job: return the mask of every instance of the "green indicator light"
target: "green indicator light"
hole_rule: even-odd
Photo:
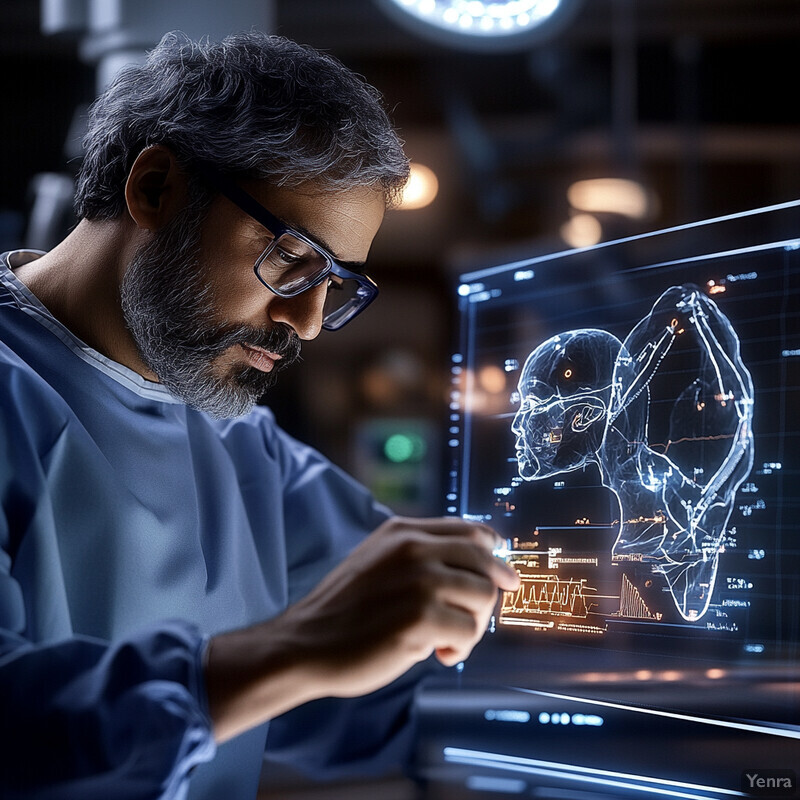
[[[420,461],[424,457],[426,450],[425,440],[420,436],[416,434],[397,433],[388,437],[384,444],[383,452],[387,459],[394,463],[403,463],[411,461]]]
[[[387,439],[384,445],[384,455],[391,461],[395,463],[400,463],[408,461],[413,456],[414,448],[412,437],[404,434],[394,434]]]

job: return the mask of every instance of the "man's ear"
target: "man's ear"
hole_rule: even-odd
[[[188,191],[186,178],[179,168],[175,157],[170,149],[161,145],[154,145],[143,150],[136,159],[130,170],[125,188],[125,199],[130,216],[139,228],[154,231],[171,221],[174,217],[185,205],[188,200]]]

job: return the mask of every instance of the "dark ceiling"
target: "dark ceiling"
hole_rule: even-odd
[[[553,38],[521,52],[487,54],[440,47],[399,27],[371,0],[275,0],[276,31],[333,53],[381,89],[406,142],[410,157],[432,165],[442,179],[439,199],[426,211],[396,213],[375,246],[385,261],[462,262],[465,251],[478,261],[550,244],[569,212],[564,189],[574,178],[631,171],[643,177],[660,198],[655,214],[634,226],[651,228],[789,199],[800,194],[800,115],[792,90],[800,32],[797,0],[585,0],[576,18]],[[94,92],[93,70],[79,60],[76,40],[40,34],[38,4],[30,0],[4,0],[4,23],[0,28],[1,81],[5,107],[4,183],[0,197],[0,208],[23,213],[27,188],[35,172],[64,169],[64,146],[75,107]],[[632,232],[633,223],[607,219],[606,236]]]

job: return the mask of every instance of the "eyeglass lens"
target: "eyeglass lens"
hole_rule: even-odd
[[[281,234],[264,252],[257,263],[258,274],[265,283],[285,296],[295,296],[316,283],[321,276],[327,274],[328,289],[323,310],[324,326],[329,329],[335,329],[346,323],[372,294],[360,285],[358,281],[346,279],[328,271],[330,264],[326,257],[306,242],[289,233]]]
[[[290,234],[283,234],[267,248],[258,261],[257,267],[260,278],[271,287],[281,293],[290,295],[302,292],[320,278],[329,269],[329,262],[321,253],[302,240]]]
[[[324,325],[330,329],[335,329],[343,324],[363,305],[369,295],[368,291],[355,280],[347,280],[330,273],[328,289],[323,311]]]

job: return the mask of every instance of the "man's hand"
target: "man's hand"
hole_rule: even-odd
[[[211,643],[207,673],[209,700],[217,737],[220,741],[308,700],[326,696],[357,696],[384,686],[433,653],[444,665],[452,666],[465,659],[486,630],[500,590],[515,591],[520,581],[515,570],[491,554],[499,539],[489,527],[452,518],[420,519],[393,518],[384,523],[308,595],[277,618],[252,628],[217,637]]]
[[[520,578],[511,567],[491,555],[498,538],[489,528],[454,518],[430,519],[392,519],[387,521],[314,589],[308,597],[287,611],[306,656],[307,668],[328,694],[342,696],[359,695],[380,688],[434,652],[442,663],[450,667],[465,659],[486,631],[500,589],[516,590]]]

